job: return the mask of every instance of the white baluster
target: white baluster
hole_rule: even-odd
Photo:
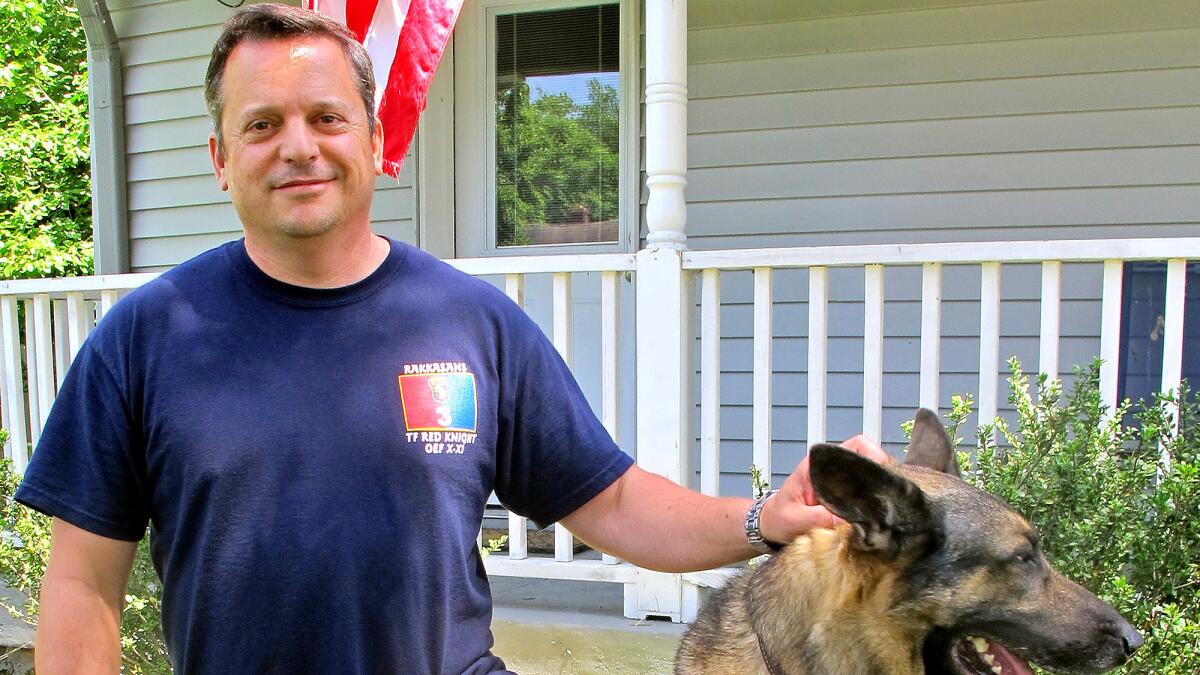
[[[826,426],[826,398],[828,323],[827,309],[828,299],[828,270],[824,267],[811,267],[809,272],[807,399],[807,442],[810,446],[827,441]]]
[[[920,389],[920,406],[936,412],[939,410],[941,286],[941,263],[925,263],[923,267],[922,284],[922,301]]]
[[[864,297],[864,355],[863,426],[863,433],[875,439],[882,438],[883,382],[883,356],[884,338],[883,331],[884,309],[884,269],[882,265],[866,265],[864,269],[865,292]]]

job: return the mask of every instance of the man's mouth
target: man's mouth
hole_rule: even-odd
[[[309,178],[305,179],[299,179],[293,180],[277,185],[275,189],[280,190],[289,190],[302,191],[314,189],[332,181],[332,179],[322,178]]]
[[[978,636],[969,636],[957,641],[952,649],[952,660],[958,672],[967,675],[1033,675],[1033,671],[1026,662],[998,643]]]

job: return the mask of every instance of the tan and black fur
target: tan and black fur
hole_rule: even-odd
[[[1120,665],[1143,642],[1134,628],[1109,606],[1050,567],[1029,524],[1001,501],[959,480],[952,446],[935,414],[922,409],[918,414],[908,455],[901,466],[886,469],[835,445],[818,445],[811,450],[811,477],[819,500],[847,523],[834,530],[815,530],[737,577],[710,597],[677,650],[676,674],[828,675],[954,673],[991,675],[992,670],[968,644],[972,635],[1000,644],[1012,655],[1061,673],[1100,673]],[[1029,672],[1018,667],[1005,672]]]

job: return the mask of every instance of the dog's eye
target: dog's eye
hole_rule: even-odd
[[[1026,549],[1017,552],[1012,559],[1016,562],[1024,564],[1036,564],[1037,560],[1037,555],[1032,549]]]

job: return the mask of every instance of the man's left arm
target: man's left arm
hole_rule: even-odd
[[[668,572],[682,572],[714,568],[750,558],[758,554],[747,542],[744,525],[752,500],[744,498],[714,498],[680,486],[661,476],[644,471],[635,465],[607,488],[562,521],[575,535],[592,546],[645,568]],[[765,538],[772,542],[785,543],[812,529],[834,527],[835,517],[817,502],[808,477],[807,457],[788,478],[778,492],[764,504],[760,520],[760,528]],[[889,457],[875,442],[861,435],[842,444],[874,461],[887,462]]]

